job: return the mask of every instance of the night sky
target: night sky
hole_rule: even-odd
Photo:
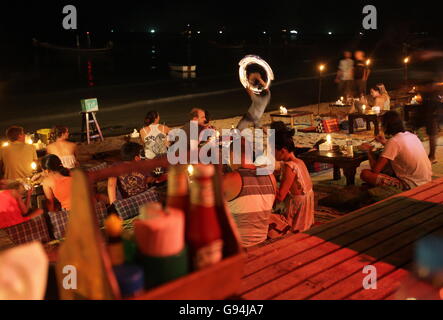
[[[50,1],[18,1],[10,3],[1,10],[0,35],[9,39],[19,36],[38,36],[42,34],[52,34],[63,32],[62,23],[63,16],[62,9],[65,4],[74,4],[78,10],[78,25],[80,31],[108,31],[112,29],[119,31],[144,31],[153,26],[161,32],[180,32],[188,24],[205,32],[214,32],[222,27],[230,32],[262,30],[275,31],[285,28],[294,28],[306,34],[333,32],[338,33],[348,33],[358,32],[363,18],[362,9],[365,4],[374,4],[378,10],[379,32],[386,32],[392,29],[414,31],[441,32],[440,13],[438,2],[432,1],[418,1],[414,3],[399,1],[283,1],[274,0],[263,3],[258,1],[177,1],[167,0],[145,1]]]

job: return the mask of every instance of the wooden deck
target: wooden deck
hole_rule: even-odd
[[[268,245],[249,250],[241,287],[239,293],[239,298],[260,300],[273,299],[321,299],[326,300],[353,299],[392,299],[401,281],[412,269],[414,242],[430,234],[443,234],[443,179],[438,179],[426,185],[409,191],[362,209],[330,223],[312,229],[308,232],[292,235]],[[377,290],[364,290],[362,285],[365,275],[362,271],[366,265],[374,265],[377,270]]]

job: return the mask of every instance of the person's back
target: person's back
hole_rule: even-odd
[[[422,185],[431,181],[432,179],[432,167],[422,143],[417,136],[409,132],[399,132],[387,142],[382,156],[390,160],[393,169],[397,177],[408,184],[412,188]]]
[[[158,156],[167,153],[167,135],[165,132],[165,127],[159,124],[149,124],[149,129],[143,128],[144,134],[144,144],[145,158],[149,159],[153,159]]]
[[[75,154],[76,150],[76,144],[68,141],[63,140],[59,140],[55,142],[48,145],[47,150],[48,154],[53,154],[59,157],[64,167],[70,169],[75,168],[77,162]]]
[[[233,199],[228,202],[228,206],[233,216],[238,228],[241,238],[241,242],[243,246],[248,247],[261,243],[267,239],[267,235],[269,223],[269,217],[272,211],[272,207],[275,199],[276,190],[270,176],[258,176],[255,169],[239,168],[236,172],[241,176],[242,184],[239,194]]]
[[[62,208],[67,210],[71,210],[71,195],[72,181],[72,177],[67,177],[60,175],[53,177],[54,181],[53,192],[55,197],[60,203]]]
[[[32,162],[37,160],[37,156],[35,148],[33,145],[30,145],[20,141],[13,141],[15,142],[10,142],[8,146],[2,147],[0,150],[0,160],[3,164],[4,178],[11,180],[20,179],[24,179],[32,175],[32,168],[31,166]]]
[[[17,199],[17,195],[15,195],[16,191],[14,190],[0,190],[0,228],[6,228],[15,225],[19,224],[28,220],[28,219],[22,216],[22,212],[18,203]]]

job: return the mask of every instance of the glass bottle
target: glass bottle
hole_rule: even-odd
[[[190,209],[188,217],[186,233],[186,239],[190,250],[191,258],[191,263],[194,270],[198,270],[209,266],[219,262],[222,258],[222,254],[223,244],[221,228],[218,219],[215,204],[215,195],[213,185],[213,178],[215,171],[214,165],[204,165],[200,164],[194,166],[194,180],[190,187]]]

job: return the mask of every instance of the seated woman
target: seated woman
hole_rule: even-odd
[[[149,111],[146,116],[144,122],[144,127],[140,131],[140,135],[142,142],[144,146],[145,156],[146,159],[153,159],[158,156],[165,154],[167,150],[168,145],[167,136],[170,130],[167,126],[159,124],[160,118],[158,111]]]
[[[133,173],[123,175],[116,177],[112,177],[108,178],[108,195],[110,204],[114,203],[117,199],[117,188],[122,198],[125,199],[147,191],[149,187],[148,182],[150,177],[140,173],[136,172],[131,172]],[[141,159],[140,154],[142,150],[142,146],[139,144],[131,142],[126,142],[121,148],[121,157],[123,162],[140,161]]]
[[[382,110],[388,111],[390,108],[390,101],[389,96],[383,95],[382,93],[382,89],[379,88],[381,87],[376,86],[372,88],[371,88],[370,92],[372,97],[374,101],[371,106],[378,106]]]
[[[24,222],[34,217],[43,213],[42,209],[33,210],[30,214],[26,214],[30,211],[29,208],[31,195],[33,190],[31,189],[27,191],[26,203],[24,203],[20,194],[17,190],[13,189],[7,189],[7,185],[0,182],[0,229],[5,228],[19,224]]]
[[[361,179],[367,183],[374,186],[386,186],[393,187],[401,191],[408,190],[432,181],[432,169],[431,164],[422,143],[417,136],[405,130],[402,119],[398,113],[394,111],[388,111],[382,118],[382,125],[385,135],[392,136],[388,141],[382,136],[378,136],[376,140],[385,145],[384,151],[377,160],[373,152],[373,147],[369,144],[363,144],[361,148],[367,151],[370,163],[371,170],[363,170],[361,174]],[[380,172],[390,163],[394,172],[393,177]]]
[[[67,127],[58,126],[53,129],[53,136],[54,142],[48,145],[47,149],[47,153],[56,155],[60,159],[62,163],[64,168],[70,169],[74,168],[78,166],[78,162],[76,158],[77,154],[77,148],[76,144],[68,141],[69,135],[69,131]]]
[[[53,154],[49,154],[43,158],[41,162],[43,171],[45,170],[46,177],[43,179],[42,184],[45,196],[47,199],[48,210],[52,212],[58,211],[55,204],[55,198],[60,204],[62,209],[69,211],[71,208],[71,189],[72,179],[70,175],[70,171],[62,165],[60,158]]]
[[[276,198],[277,201],[284,202],[284,208],[282,214],[272,214],[270,218],[270,224],[268,236],[274,238],[282,235],[290,230],[293,232],[302,232],[308,230],[314,223],[314,211],[315,207],[313,185],[307,168],[304,162],[294,155],[295,147],[293,140],[294,130],[279,133],[276,137],[276,160],[280,161],[282,166],[280,181],[280,186]]]
[[[390,110],[390,97],[387,90],[386,89],[384,84],[380,83],[376,85],[380,90],[381,95],[386,98],[384,106],[384,110]]]

